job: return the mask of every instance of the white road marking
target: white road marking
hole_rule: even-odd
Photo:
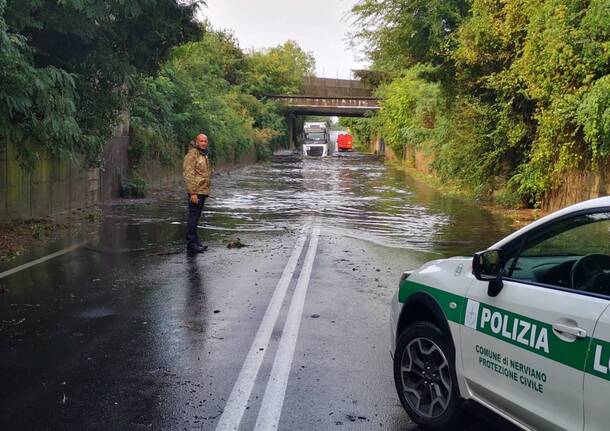
[[[233,431],[238,429],[253,388],[273,331],[275,326],[287,291],[295,271],[307,237],[305,229],[298,240],[279,281],[268,306],[239,375],[216,427],[216,431]]]
[[[290,306],[287,318],[275,357],[270,377],[265,391],[255,427],[255,431],[265,431],[277,429],[279,422],[297,341],[307,292],[317,248],[320,229],[317,225],[313,230],[305,259]]]
[[[13,268],[4,272],[0,273],[0,279],[16,273],[54,258],[70,252],[87,244],[87,240],[86,242],[79,243],[48,255]]]

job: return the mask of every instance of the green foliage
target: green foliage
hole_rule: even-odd
[[[531,101],[534,107],[533,119],[537,124],[526,163],[518,168],[518,174],[512,180],[521,195],[531,203],[538,204],[546,193],[560,183],[566,170],[573,169],[589,170],[603,153],[603,142],[609,141],[597,124],[604,121],[602,112],[608,107],[607,79],[610,68],[610,4],[607,0],[594,0],[586,3],[556,0],[548,0],[534,11],[527,28],[527,35],[522,52],[508,68],[508,72],[524,83],[526,97]],[[582,118],[584,113],[594,114],[598,113],[589,119]]]
[[[426,7],[418,0],[363,0],[354,9],[355,17],[365,17],[363,30],[358,33],[377,69],[393,71],[393,81],[380,88],[383,109],[376,118],[370,119],[370,126],[380,131],[390,146],[396,150],[409,146],[420,148],[435,156],[434,169],[443,179],[460,181],[481,196],[500,189],[500,200],[511,205],[540,206],[548,192],[560,185],[568,170],[592,171],[610,156],[610,0],[571,1],[567,0],[472,0],[466,14],[460,2],[426,2]],[[430,30],[440,22],[431,17],[452,16],[452,24],[446,33]],[[375,21],[385,24],[378,28],[371,26]],[[434,112],[434,121],[426,123],[422,118],[431,118]]]
[[[493,107],[480,103],[476,98],[469,96],[459,96],[453,101],[453,105],[439,116],[439,120],[433,132],[432,147],[436,156],[434,161],[433,166],[443,180],[451,180],[458,179],[478,196],[482,196],[491,193],[497,184],[498,180],[497,176],[501,175],[506,157],[506,149],[497,143],[502,138],[495,122],[499,116]]]
[[[174,49],[156,78],[146,78],[141,81],[131,105],[132,118],[130,156],[135,165],[144,157],[156,159],[164,163],[174,164],[183,156],[185,147],[199,133],[206,133],[209,137],[211,158],[215,161],[235,161],[254,149],[259,159],[270,158],[274,142],[286,137],[286,125],[280,105],[264,98],[265,94],[290,93],[298,90],[305,76],[313,67],[311,56],[302,51],[294,42],[288,42],[276,48],[247,54],[242,51],[232,34],[221,31],[207,30],[200,40],[182,45]]]
[[[194,17],[199,1],[157,0],[75,0],[53,1],[31,0],[0,0],[0,41],[1,45],[0,68],[2,75],[0,107],[2,114],[3,140],[16,144],[25,159],[36,157],[36,152],[27,149],[25,142],[32,141],[48,147],[52,152],[62,155],[84,154],[93,164],[99,160],[102,148],[126,103],[133,80],[137,75],[155,73],[173,46],[198,36],[201,31]]]
[[[488,89],[487,83],[512,64],[518,54],[522,49],[526,35],[526,27],[536,6],[529,0],[516,0],[508,2],[500,2],[493,0],[473,0],[469,17],[463,21],[457,32],[457,43],[451,55],[459,72],[457,77],[467,90],[474,90],[480,93]],[[517,84],[514,89],[521,89]]]
[[[145,78],[141,80],[132,100],[131,113],[131,139],[129,149],[129,159],[135,165],[146,156],[158,160],[163,164],[170,164],[180,153],[179,148],[172,144],[177,140],[176,134],[182,130],[189,129],[188,121],[191,115],[187,112],[179,112],[177,108],[180,103],[191,103],[191,95],[187,93],[179,77],[174,73],[169,71],[156,78]]]
[[[74,102],[76,95],[73,76],[64,71],[51,66],[37,68],[33,63],[32,52],[23,36],[10,32],[4,18],[6,0],[0,0],[0,142],[24,143],[26,141],[33,141],[43,145],[56,154],[69,153],[75,146],[81,132],[75,120],[76,109]],[[31,168],[35,159],[35,153],[27,152],[25,145],[18,146],[23,164]]]
[[[266,96],[276,94],[295,94],[300,90],[304,77],[313,73],[315,61],[312,55],[302,50],[295,41],[290,40],[280,46],[260,51],[256,51],[250,54],[248,60],[244,78],[244,90],[248,93],[260,98]]]
[[[132,171],[130,178],[123,178],[121,182],[121,198],[134,198],[138,199],[145,198],[148,191],[148,182],[136,171]]]
[[[399,72],[418,63],[442,64],[446,62],[453,43],[453,36],[463,17],[467,14],[469,1],[465,0],[361,0],[353,7],[354,23],[357,28],[354,35],[356,41],[363,43],[367,55],[373,62],[375,68]]]
[[[397,153],[401,155],[406,144],[416,147],[424,147],[429,140],[436,123],[440,105],[440,87],[438,83],[431,83],[422,78],[422,74],[434,72],[431,66],[416,65],[406,71],[404,76],[396,79],[386,86],[382,86],[378,91],[382,98],[380,114],[375,118],[375,124],[383,137],[387,145]]]
[[[584,93],[576,112],[576,116],[577,124],[582,127],[584,139],[591,147],[593,158],[604,157],[610,156],[610,75],[606,75],[595,82],[588,91]]]

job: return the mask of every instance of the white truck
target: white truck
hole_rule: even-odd
[[[330,128],[328,123],[324,122],[305,122],[303,129],[303,155],[309,157],[323,157],[331,155],[333,151],[333,146],[331,143],[329,130]]]

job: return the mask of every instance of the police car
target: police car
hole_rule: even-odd
[[[391,333],[395,384],[402,405],[415,422],[426,429],[453,429],[460,416],[460,405],[463,400],[474,400],[524,429],[543,430],[610,430],[610,196],[580,203],[547,216],[514,233],[471,258],[459,257],[429,262],[417,270],[404,273],[392,302]]]

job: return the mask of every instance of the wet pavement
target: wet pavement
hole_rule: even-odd
[[[352,153],[322,160],[279,156],[272,161],[214,177],[214,196],[207,201],[200,233],[211,248],[204,255],[188,256],[182,251],[186,205],[179,190],[172,197],[155,200],[127,201],[107,207],[100,227],[83,235],[90,241],[83,247],[0,279],[0,430],[69,430],[144,429],[203,430],[221,429],[224,410],[241,414],[241,430],[264,429],[263,410],[283,430],[353,429],[416,430],[395,395],[388,345],[389,302],[401,273],[431,259],[454,255],[468,255],[489,245],[511,231],[510,221],[467,202],[443,195],[370,157]],[[466,431],[510,426],[472,406]],[[252,385],[243,407],[226,402],[248,386]],[[285,297],[280,297],[275,320],[267,317],[284,281]],[[268,322],[268,342],[256,347],[264,322]],[[242,371],[255,362],[261,368],[252,376]],[[266,391],[272,381],[282,389],[279,406],[277,391]],[[227,248],[228,243],[238,238],[246,248]],[[314,233],[319,231],[317,247],[312,246]],[[288,330],[292,319],[297,332]],[[295,270],[288,271],[292,258]]]

